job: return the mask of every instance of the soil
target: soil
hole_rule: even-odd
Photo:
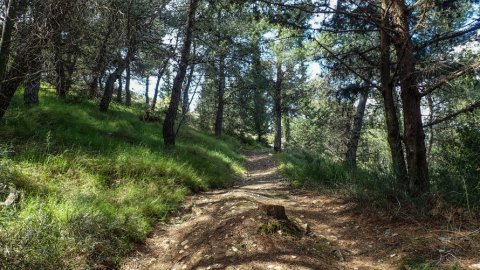
[[[122,269],[329,269],[480,269],[480,227],[460,224],[454,220],[445,224],[444,219],[419,221],[395,218],[354,202],[346,195],[294,188],[279,174],[273,155],[266,151],[246,152],[248,175],[231,188],[193,195],[187,199],[181,212],[171,218],[168,223],[159,225],[149,239],[125,260]],[[284,205],[289,220],[303,231],[296,234],[284,229],[266,215],[261,205]],[[427,264],[431,268],[414,268]],[[479,268],[474,268],[477,263]]]

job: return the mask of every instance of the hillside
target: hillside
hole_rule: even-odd
[[[181,128],[176,149],[165,149],[161,136],[161,126],[157,123],[145,123],[140,120],[141,108],[129,108],[113,105],[111,111],[106,114],[100,113],[93,102],[71,102],[67,105],[56,98],[52,90],[41,89],[41,106],[30,108],[24,106],[20,96],[16,96],[5,118],[5,124],[0,130],[0,201],[4,201],[12,187],[17,188],[18,196],[12,207],[0,208],[0,269],[33,269],[96,268],[103,266],[114,266],[119,262],[119,258],[145,239],[155,223],[166,218],[168,214],[174,211],[188,193],[229,186],[235,177],[243,175],[243,158],[238,152],[241,147],[234,139],[228,137],[218,140],[209,135],[187,127]]]

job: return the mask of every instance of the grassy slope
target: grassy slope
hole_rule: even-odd
[[[0,128],[0,184],[16,185],[21,192],[20,201],[13,207],[0,209],[0,269],[37,269],[92,268],[102,265],[113,266],[119,262],[120,257],[130,250],[134,244],[143,241],[156,221],[164,219],[170,211],[174,211],[189,191],[198,191],[230,185],[233,178],[243,173],[242,156],[237,152],[241,145],[229,137],[220,140],[189,128],[182,129],[176,150],[163,149],[160,124],[143,123],[139,119],[140,109],[128,109],[114,104],[108,114],[99,113],[94,103],[66,104],[58,100],[52,92],[42,91],[41,107],[25,108],[17,95]],[[4,200],[5,194],[0,194],[0,201]]]

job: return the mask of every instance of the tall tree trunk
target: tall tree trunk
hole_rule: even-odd
[[[218,79],[217,107],[216,118],[214,126],[215,137],[221,137],[222,133],[224,117],[225,97],[226,80],[225,65],[225,55],[221,55],[219,60]]]
[[[187,79],[187,81],[183,90],[182,107],[182,115],[185,116],[187,115],[189,108],[190,103],[189,96],[190,89],[193,78],[195,67],[196,66],[192,63],[190,66],[190,70]]]
[[[285,115],[284,113],[285,130],[285,139],[286,143],[289,143],[291,138],[291,125],[290,118],[287,112]]]
[[[92,80],[89,86],[89,98],[92,99],[97,96],[97,90],[101,80],[102,75],[104,72],[105,67],[109,40],[114,30],[115,24],[115,19],[116,13],[113,2],[112,3],[110,17],[107,26],[106,31],[99,49],[96,59],[96,64],[93,69],[92,74]]]
[[[346,158],[345,163],[349,166],[355,168],[357,165],[357,151],[362,129],[363,125],[363,122],[366,106],[368,99],[369,86],[368,86],[360,92],[360,98],[356,113],[354,119],[350,137],[347,147]]]
[[[65,63],[63,57],[62,31],[59,28],[55,34],[54,41],[54,56],[55,60],[56,84],[56,92],[58,97],[65,99],[67,95],[66,83],[66,76]]]
[[[148,109],[150,104],[149,95],[149,89],[150,79],[148,74],[146,78],[146,82],[145,95],[146,106]]]
[[[157,100],[159,93],[160,83],[163,76],[163,75],[168,67],[169,61],[171,59],[167,58],[165,61],[163,66],[159,70],[157,76],[157,81],[155,86],[153,98],[152,103],[150,109],[151,111],[155,111]]]
[[[421,111],[421,96],[417,84],[417,79],[415,73],[415,68],[414,49],[412,44],[408,22],[408,11],[404,0],[393,0],[392,11],[392,17],[396,34],[395,46],[398,60],[398,71],[400,80],[401,92],[401,97],[403,105],[404,127],[404,140],[407,152],[407,162],[409,185],[409,190],[412,195],[419,195],[427,191],[429,187],[428,170],[426,155],[425,137],[423,127]]]
[[[393,171],[398,181],[405,184],[407,181],[407,172],[402,142],[400,132],[400,126],[395,103],[391,73],[390,46],[390,38],[386,29],[390,26],[389,22],[387,9],[391,6],[387,3],[391,0],[382,0],[382,7],[383,11],[382,18],[382,25],[380,28],[380,34],[381,54],[380,69],[381,85],[385,116],[387,131],[387,138],[390,148]]]
[[[275,126],[275,130],[274,149],[275,152],[282,152],[282,86],[283,74],[282,67],[281,63],[277,63],[277,77],[275,86],[274,99]]]
[[[117,93],[116,99],[117,103],[121,104],[122,103],[122,99],[123,83],[122,77],[121,74],[118,80],[118,84]]]
[[[177,74],[174,80],[171,96],[170,104],[167,112],[165,118],[163,125],[163,136],[165,145],[169,145],[171,146],[175,145],[175,121],[181,96],[182,85],[183,83],[188,65],[188,63],[192,41],[192,37],[194,28],[195,15],[197,8],[199,0],[190,0],[188,16],[186,25],[186,29],[183,46],[181,53],[181,57]]]
[[[434,126],[432,125],[428,127],[429,133],[428,143],[427,156],[428,159],[431,159],[432,155],[433,144],[434,140]],[[428,105],[429,109],[429,123],[432,123],[434,120],[434,103],[432,95],[431,94],[427,96]]]
[[[131,71],[130,62],[128,59],[126,65],[126,70],[125,89],[125,94],[126,92],[125,99],[126,99],[125,102],[126,106],[131,106],[132,99],[131,96],[130,86],[131,78]]]
[[[2,31],[0,43],[0,120],[2,119],[9,105],[15,91],[16,87],[12,90],[9,86],[12,82],[4,81],[7,76],[7,67],[10,55],[11,47],[11,42],[12,34],[14,26],[16,20],[17,6],[16,0],[9,0],[5,12],[5,18]]]
[[[29,71],[25,85],[24,92],[24,101],[25,105],[29,106],[34,105],[39,105],[39,93],[41,81],[41,73],[42,63],[38,60],[39,54],[36,54],[33,58],[29,65]]]
[[[4,20],[0,44],[0,82],[4,82],[3,81],[5,77],[11,48],[11,39],[14,26],[16,18],[16,13],[17,7],[16,0],[8,0],[7,3],[7,7],[5,13],[5,22]]]

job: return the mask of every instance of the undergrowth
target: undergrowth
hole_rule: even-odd
[[[379,169],[375,171],[359,168],[353,170],[343,164],[320,157],[316,157],[304,152],[292,151],[287,151],[277,155],[280,165],[280,170],[286,177],[290,179],[294,186],[299,187],[309,187],[326,189],[343,190],[349,192],[351,196],[361,202],[365,202],[374,203],[380,205],[384,204],[386,200],[393,200],[405,198],[406,194],[400,185],[397,184],[393,176],[383,169]]]
[[[25,108],[19,95],[15,98],[0,126],[0,191],[12,186],[18,189],[19,197],[12,206],[0,208],[0,269],[45,269],[110,268],[118,265],[122,256],[129,252],[136,243],[141,243],[151,231],[154,223],[165,219],[169,213],[176,210],[186,194],[231,185],[234,179],[244,173],[242,156],[238,151],[242,146],[233,138],[225,136],[221,140],[187,127],[181,128],[176,149],[164,149],[161,134],[161,125],[157,123],[143,123],[139,117],[142,113],[141,107],[126,108],[113,103],[107,115],[98,111],[96,103],[85,101],[67,104],[57,99],[52,91],[42,89],[41,106]],[[0,201],[4,201],[7,191],[0,194]]]
[[[391,213],[398,212],[403,206],[421,215],[438,215],[443,211],[445,215],[461,213],[465,208],[470,216],[480,207],[480,201],[477,194],[470,194],[470,200],[462,200],[469,195],[451,187],[450,191],[441,187],[448,178],[446,174],[441,177],[437,175],[431,177],[431,190],[422,196],[412,197],[406,192],[407,188],[398,181],[387,168],[379,166],[360,167],[353,169],[342,163],[301,151],[295,150],[290,150],[277,155],[280,165],[280,170],[296,187],[309,187],[334,190],[337,192],[341,190],[348,192],[351,197],[361,204],[384,208]],[[456,182],[452,180],[449,186],[453,186]],[[451,195],[453,190],[457,191],[455,196]],[[466,174],[471,178],[471,174]]]

